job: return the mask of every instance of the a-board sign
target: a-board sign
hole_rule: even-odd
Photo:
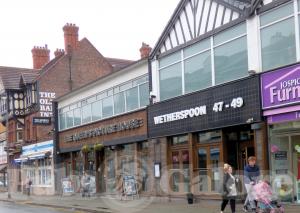
[[[135,176],[124,176],[123,179],[123,185],[124,195],[130,196],[135,195],[137,195],[138,194],[137,189],[136,181],[134,177]]]
[[[62,181],[62,186],[63,194],[73,194],[74,192],[74,188],[72,182],[69,178],[63,178]]]

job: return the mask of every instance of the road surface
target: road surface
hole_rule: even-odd
[[[0,213],[68,213],[72,212],[74,213],[74,211],[61,210],[57,209],[49,208],[45,208],[37,206],[23,205],[13,203],[5,202],[0,202]]]

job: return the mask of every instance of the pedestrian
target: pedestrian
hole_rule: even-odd
[[[255,197],[253,188],[256,183],[258,183],[260,174],[260,170],[259,168],[256,164],[256,157],[254,156],[252,156],[248,158],[248,165],[245,166],[244,171],[244,182],[247,194],[246,201],[245,199],[243,211],[244,210],[246,213],[248,210],[249,208],[255,212],[257,207],[257,202],[255,201]]]
[[[27,196],[30,196],[31,187],[32,183],[32,179],[31,181],[30,177],[27,177],[25,185],[26,192]]]
[[[84,172],[81,180],[82,192],[82,197],[85,197],[87,195],[89,198],[90,196],[90,191],[89,193],[90,183],[90,177],[86,174],[88,173]]]
[[[237,188],[238,179],[233,175],[233,168],[228,164],[224,164],[224,170],[223,185],[222,187],[223,191],[222,196],[221,213],[223,213],[228,203],[229,202],[230,202],[231,212],[234,213],[235,213],[236,206]]]

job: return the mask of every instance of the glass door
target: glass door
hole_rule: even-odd
[[[187,150],[175,150],[177,151],[172,151],[171,156],[172,165],[171,174],[171,191],[175,193],[183,193],[190,192],[190,182],[189,155],[189,151]]]
[[[298,203],[300,203],[300,135],[294,135],[296,136],[291,136],[292,162],[292,172],[294,179],[294,191],[295,199],[296,197]]]
[[[218,192],[220,184],[220,147],[219,145],[217,146],[202,146],[198,147],[197,154],[197,167],[195,175],[196,183],[196,188],[198,192]]]

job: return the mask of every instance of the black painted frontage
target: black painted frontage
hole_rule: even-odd
[[[150,105],[148,109],[148,135],[156,145],[155,154],[155,163],[160,164],[168,174],[158,178],[160,183],[164,183],[163,179],[167,177],[168,186],[161,186],[168,196],[184,196],[189,192],[201,196],[204,194],[213,197],[220,197],[219,191],[222,178],[224,162],[232,165],[238,175],[243,175],[243,170],[249,156],[256,155],[258,164],[263,170],[267,168],[266,129],[265,124],[262,118],[260,92],[260,81],[258,75],[253,75],[242,79],[164,101]],[[242,188],[240,194],[244,193]]]

